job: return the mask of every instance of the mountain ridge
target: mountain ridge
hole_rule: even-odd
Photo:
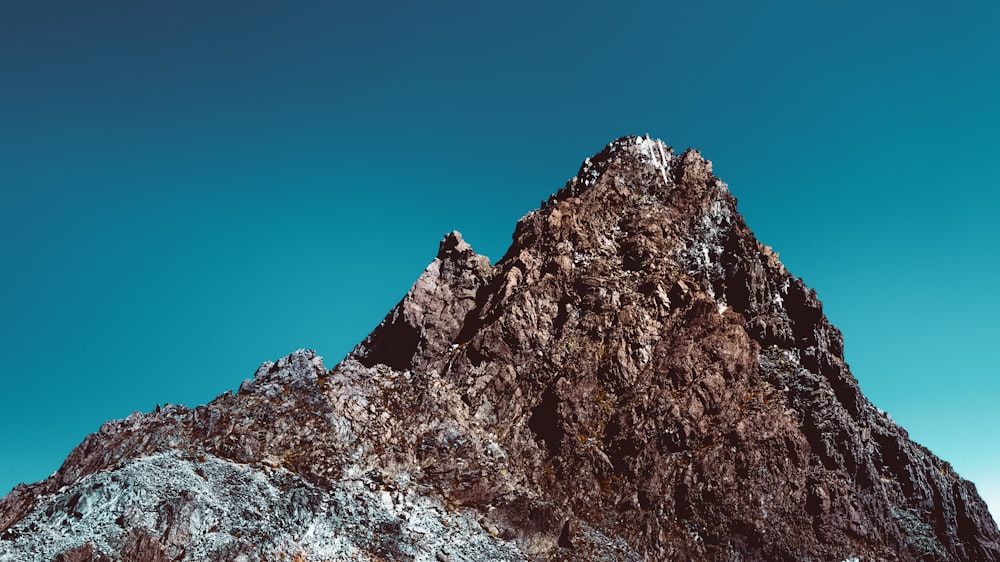
[[[278,542],[295,528],[272,528],[266,540],[198,494],[141,508],[158,516],[123,518],[118,539],[79,531],[80,544],[50,543],[94,560],[129,552],[183,558],[194,544],[210,557],[300,555],[312,560],[352,554],[393,559],[429,559],[456,555],[403,522],[416,517],[440,523],[451,517],[488,556],[550,560],[729,559],[1000,560],[998,529],[972,486],[865,399],[843,360],[843,335],[826,320],[816,294],[788,272],[771,249],[759,243],[745,224],[727,187],[695,149],[678,154],[649,137],[622,137],[584,162],[575,178],[516,223],[509,251],[493,266],[454,232],[446,235],[434,260],[377,328],[330,371],[309,351],[264,365],[236,393],[191,410],[175,406],[108,424],[82,442],[50,480],[16,489],[0,502],[0,559],[27,540],[43,538],[44,523],[63,513],[60,526],[94,518],[69,491],[90,476],[126,470],[148,457],[173,452],[182,463],[249,466],[259,473],[286,471],[309,488],[307,505],[340,505],[334,492],[359,494],[361,505],[390,494],[378,516],[389,522],[386,541],[357,531],[351,546],[330,546],[346,528],[335,526],[321,539]],[[228,532],[193,524],[195,514],[230,526]],[[329,511],[303,509],[303,523],[316,525]]]

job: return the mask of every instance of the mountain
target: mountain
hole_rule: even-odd
[[[844,361],[842,334],[826,320],[816,294],[785,270],[774,251],[758,242],[736,210],[736,200],[695,149],[678,155],[658,140],[626,136],[585,161],[574,179],[518,222],[509,251],[494,266],[453,231],[404,298],[365,340],[331,370],[310,350],[266,363],[235,392],[193,409],[173,405],[105,424],[70,453],[61,469],[46,481],[16,488],[0,502],[0,560],[593,560],[763,560],[830,561],[1000,560],[1000,533],[975,489],[865,398]]]

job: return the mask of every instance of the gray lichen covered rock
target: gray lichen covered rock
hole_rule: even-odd
[[[493,266],[455,233],[446,236],[436,257],[402,300],[350,355],[329,371],[313,352],[301,351],[262,367],[234,393],[193,409],[176,406],[107,423],[72,452],[60,471],[44,482],[17,488],[0,502],[0,560],[275,560],[953,560],[1000,561],[1000,533],[974,488],[866,400],[844,361],[842,335],[826,319],[815,293],[786,271],[773,251],[757,241],[736,210],[736,201],[696,150],[677,155],[660,141],[629,136],[615,141],[586,162],[567,185],[518,222],[508,254]]]

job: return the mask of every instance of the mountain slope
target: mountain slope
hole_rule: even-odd
[[[0,559],[132,559],[140,551],[145,559],[259,559],[526,560],[1000,560],[1000,533],[974,488],[863,398],[843,359],[841,333],[827,322],[816,294],[787,272],[774,252],[759,243],[736,211],[736,201],[695,150],[676,155],[659,141],[626,136],[588,160],[564,188],[518,222],[509,251],[494,267],[453,232],[406,296],[354,351],[330,371],[309,351],[264,365],[239,391],[192,410],[176,406],[106,424],[74,450],[58,473],[42,483],[17,488],[0,502]]]

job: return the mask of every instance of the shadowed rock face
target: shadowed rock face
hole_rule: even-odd
[[[453,232],[411,290],[367,339],[330,371],[309,351],[263,365],[238,391],[193,409],[174,406],[106,424],[74,450],[58,473],[39,484],[18,487],[0,502],[0,560],[244,559],[368,560],[1000,560],[1000,532],[972,486],[863,398],[843,359],[841,333],[826,321],[817,295],[785,270],[775,253],[758,242],[737,212],[735,200],[696,150],[675,154],[659,141],[632,137],[616,140],[584,164],[564,188],[518,222],[509,251],[494,267]]]

